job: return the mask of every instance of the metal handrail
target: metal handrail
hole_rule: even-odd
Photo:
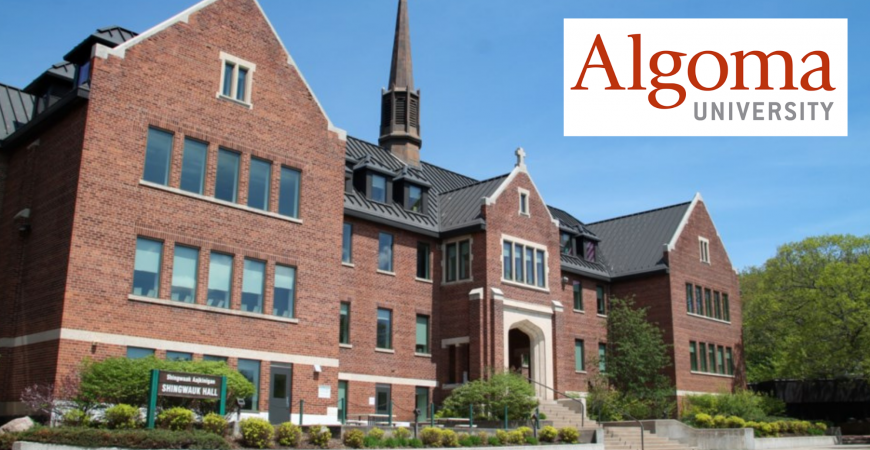
[[[640,429],[641,445],[641,450],[644,450],[645,446],[644,441],[644,428],[642,422],[623,410],[613,407],[615,409],[620,413],[635,422],[636,422]],[[598,419],[600,425],[601,423],[601,412],[603,405],[603,400],[599,400],[595,403],[598,405]]]
[[[549,386],[545,385],[530,378],[526,377],[528,381],[543,387],[550,390],[559,395],[561,395],[571,400],[575,401],[581,405],[581,427],[585,427],[585,422],[586,408],[585,404],[581,401],[577,399],[555,389]]]

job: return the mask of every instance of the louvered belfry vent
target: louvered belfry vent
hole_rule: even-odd
[[[387,89],[382,91],[382,111],[379,144],[409,165],[420,166],[420,150],[422,143],[420,132],[420,91],[414,89],[409,25],[408,18],[407,0],[399,0],[389,82]]]

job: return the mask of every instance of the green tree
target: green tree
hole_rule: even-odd
[[[647,308],[636,307],[633,299],[612,298],[607,318],[607,349],[605,370],[593,384],[589,406],[595,415],[599,411],[602,419],[622,420],[627,418],[648,419],[670,416],[675,409],[673,384],[664,371],[670,366],[669,345],[665,344],[661,329],[647,318]]]
[[[253,394],[253,384],[237,371],[231,368],[223,361],[193,361],[163,360],[152,357],[133,359],[119,357],[96,361],[87,360],[82,363],[81,380],[77,397],[74,401],[79,404],[92,405],[100,403],[116,404],[121,403],[137,406],[143,406],[147,404],[152,369],[220,376],[227,375],[227,401],[229,406],[235,404],[236,398],[244,398]],[[165,405],[192,407],[201,410],[208,410],[214,407],[215,401],[198,401],[172,398],[163,400]]]
[[[741,273],[744,327],[745,357],[749,381],[762,381],[777,378],[811,379],[850,376],[870,377],[870,235],[859,237],[851,235],[828,235],[808,238],[802,241],[781,246],[774,257],[765,262],[762,267],[751,267]]]
[[[509,419],[516,420],[528,418],[537,405],[534,389],[530,383],[519,374],[506,371],[497,373],[491,373],[488,377],[472,381],[454,389],[444,401],[442,407],[442,415],[461,417],[467,417],[469,413],[469,406],[474,406],[476,416],[500,420],[504,418],[504,410],[507,406]]]

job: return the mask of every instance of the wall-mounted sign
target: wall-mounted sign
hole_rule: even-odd
[[[176,397],[216,400],[221,399],[221,377],[215,376],[173,372],[159,371],[157,396]]]
[[[320,385],[318,389],[318,398],[324,399],[328,399],[331,398],[331,386],[329,385]]]

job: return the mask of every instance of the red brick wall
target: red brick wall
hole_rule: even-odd
[[[95,59],[81,174],[82,184],[78,193],[63,326],[69,328],[298,355],[338,358],[337,326],[339,310],[342,204],[344,143],[327,130],[327,122],[295,68],[288,66],[286,55],[254,1],[219,1],[191,15],[188,23],[178,23],[126,50],[126,58]],[[243,257],[267,260],[264,312],[271,312],[273,272],[275,263],[297,266],[296,324],[213,313],[130,301],[136,235],[165,240],[162,297],[167,299],[172,267],[172,247],[177,243],[201,248],[197,303],[203,303],[207,285],[208,253],[213,249],[235,254],[233,309],[239,308]],[[271,210],[276,211],[281,164],[302,170],[299,224],[140,185],[148,126],[158,126],[175,134],[169,187],[178,187],[184,138],[189,136],[209,142],[205,196],[212,196],[218,146],[242,153],[238,203],[245,204],[250,157],[256,156],[273,162]],[[220,50],[256,64],[252,90],[252,109],[217,97],[221,73]],[[294,366],[294,387],[309,396],[317,386],[311,366]],[[262,361],[262,399],[267,391],[269,361]],[[337,370],[326,368],[321,376],[334,386]],[[321,414],[326,411],[313,408],[310,413]]]
[[[672,306],[674,325],[674,340],[675,368],[677,375],[677,389],[683,391],[717,392],[745,384],[742,353],[742,319],[739,289],[739,281],[704,203],[699,200],[673,251],[669,252],[670,281],[673,298]],[[709,343],[733,348],[736,377],[690,373],[689,341]],[[729,294],[731,323],[687,315],[685,283],[689,283]],[[700,262],[699,235],[709,240],[710,264]]]
[[[597,285],[604,286],[606,294],[608,283],[564,272],[561,275],[568,277],[568,283],[559,285],[559,299],[564,307],[564,312],[556,315],[557,323],[555,330],[555,349],[556,389],[561,391],[584,392],[588,391],[588,384],[597,373],[598,344],[607,342],[606,327],[606,317],[597,314]],[[584,340],[585,362],[585,372],[577,373],[575,363],[575,342],[578,338]],[[573,286],[575,281],[580,282],[583,307],[582,311],[574,309],[574,299]]]
[[[435,364],[432,356],[415,356],[416,330],[416,318],[417,314],[430,316],[430,351],[441,351],[435,331],[438,325],[437,315],[433,313],[433,291],[440,282],[440,254],[437,250],[437,241],[412,233],[390,227],[346,217],[345,221],[353,224],[352,254],[354,267],[342,266],[340,277],[333,282],[340,287],[339,299],[351,304],[350,348],[342,348],[340,354],[341,372],[396,377],[435,380]],[[377,313],[378,307],[392,310],[392,335],[393,353],[376,351]],[[393,234],[393,260],[394,274],[378,273],[378,245],[380,232]],[[418,241],[430,243],[432,282],[418,281],[416,277]],[[336,347],[339,329],[337,320],[333,320],[331,333],[335,335]],[[350,382],[350,389],[354,389],[356,383]]]
[[[78,106],[47,128],[38,136],[16,148],[4,149],[8,158],[8,172],[0,217],[0,288],[0,311],[0,337],[9,338],[53,330],[60,327],[65,285],[67,278],[66,263],[69,257],[70,239],[79,175],[80,157],[85,119],[85,106]],[[18,401],[22,386],[53,381],[57,347],[57,342],[15,348],[0,348],[0,385],[0,402]],[[22,238],[13,217],[26,207],[31,209],[31,232]],[[30,145],[38,140],[38,145]]]

